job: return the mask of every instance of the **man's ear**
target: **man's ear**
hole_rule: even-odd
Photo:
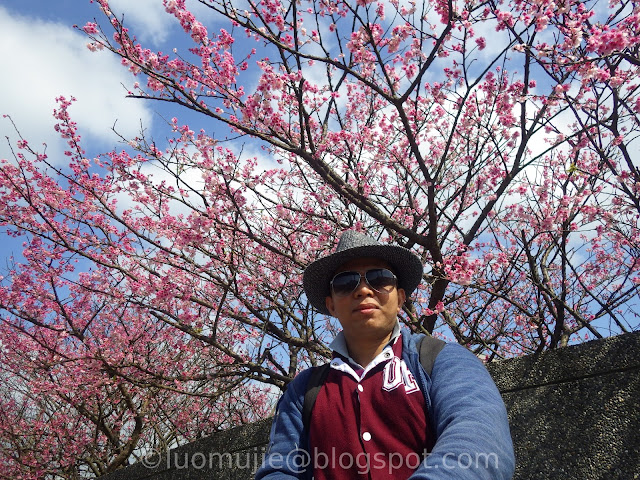
[[[327,296],[326,298],[325,296],[325,305],[326,307],[333,316],[334,314],[334,304],[333,300],[331,296]]]
[[[397,289],[398,301],[398,313],[401,311],[404,304],[406,300],[406,294],[404,289],[400,288]]]

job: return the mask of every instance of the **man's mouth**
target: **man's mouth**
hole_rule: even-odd
[[[355,311],[366,311],[373,310],[378,308],[377,305],[373,304],[363,304],[356,307]]]

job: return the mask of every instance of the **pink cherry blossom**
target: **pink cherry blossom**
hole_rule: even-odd
[[[0,273],[0,345],[3,385],[0,389],[0,442],[13,450],[0,460],[0,474],[12,479],[97,476],[136,460],[138,452],[191,440],[219,429],[267,416],[279,391],[302,369],[323,360],[339,325],[309,308],[301,286],[304,266],[333,249],[340,232],[350,228],[408,247],[425,261],[424,280],[400,315],[409,329],[437,333],[491,359],[515,356],[640,328],[636,301],[640,288],[640,178],[637,167],[640,102],[637,56],[639,9],[626,0],[597,6],[575,0],[559,4],[546,0],[460,5],[433,0],[422,17],[415,5],[398,2],[298,2],[295,7],[271,0],[241,10],[229,0],[220,1],[207,18],[197,18],[184,0],[163,0],[190,48],[163,53],[139,41],[110,10],[108,0],[98,1],[100,19],[81,27],[92,50],[117,56],[132,75],[131,95],[175,107],[161,135],[140,134],[99,155],[88,155],[82,127],[73,121],[72,98],[58,97],[55,132],[65,141],[62,151],[38,151],[39,139],[20,137],[20,125],[8,135],[14,157],[0,161],[0,223],[5,233],[23,241],[22,255],[8,261]],[[187,113],[201,115],[202,125],[186,124]]]

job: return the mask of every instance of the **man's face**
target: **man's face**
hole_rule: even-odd
[[[351,294],[344,296],[336,296],[333,292],[325,300],[327,308],[332,315],[338,319],[343,328],[347,341],[356,341],[360,338],[382,337],[389,335],[395,325],[398,314],[406,298],[404,290],[394,287],[388,292],[379,292],[370,287],[365,281],[361,280],[359,285]],[[346,262],[335,273],[346,271],[356,271],[363,275],[368,270],[376,268],[391,268],[384,260],[373,258],[360,258]]]

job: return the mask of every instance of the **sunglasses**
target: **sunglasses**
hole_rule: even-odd
[[[390,293],[397,284],[397,278],[390,270],[383,268],[368,269],[362,276],[359,272],[351,271],[340,272],[334,276],[330,283],[331,291],[338,297],[343,297],[351,294],[359,287],[362,277],[368,286],[379,293]]]

